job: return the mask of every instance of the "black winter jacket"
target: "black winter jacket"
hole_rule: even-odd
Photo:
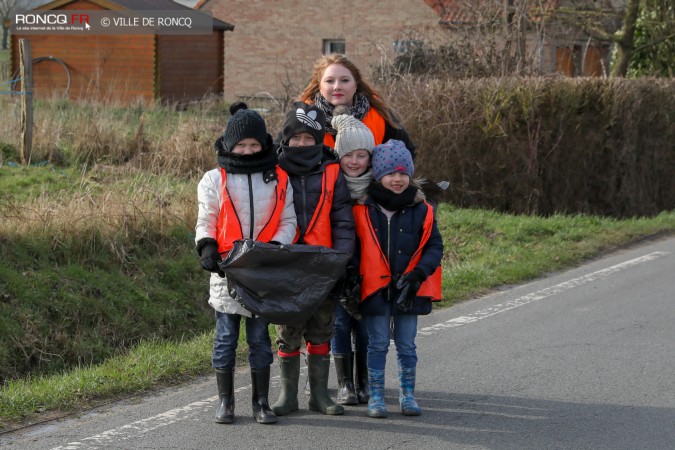
[[[318,169],[307,175],[296,175],[289,173],[289,177],[293,190],[293,199],[300,235],[298,243],[303,243],[303,237],[318,204],[321,195],[322,179],[323,173],[329,164],[338,164],[337,156],[328,147],[324,146],[322,161]],[[332,234],[333,248],[344,253],[353,254],[355,245],[355,228],[352,210],[352,200],[345,179],[340,171],[334,189],[332,207],[330,215]]]

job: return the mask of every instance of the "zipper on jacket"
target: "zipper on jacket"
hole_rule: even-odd
[[[247,174],[248,180],[249,195],[250,203],[250,234],[249,238],[254,239],[253,232],[254,234],[254,217],[255,219],[254,207],[253,190],[251,174]]]
[[[307,230],[308,223],[307,216],[307,205],[305,175],[301,176],[302,196],[303,205],[302,206],[303,216],[303,220],[304,228],[302,232],[301,241],[304,242],[304,235]]]
[[[392,284],[394,284],[393,264],[390,254],[390,245],[391,241],[390,237],[391,233],[391,217],[385,214],[385,217],[387,217],[387,258],[389,263],[391,275],[391,281],[388,286],[388,298],[393,301],[392,294]]]

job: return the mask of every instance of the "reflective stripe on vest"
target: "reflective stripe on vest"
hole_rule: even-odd
[[[392,276],[388,260],[383,252],[369,216],[367,205],[355,205],[353,209],[357,235],[361,244],[360,272],[363,277],[361,287],[361,301],[389,285],[392,280]],[[431,206],[425,202],[428,207],[423,226],[423,234],[419,245],[403,274],[409,273],[416,267],[421,257],[421,253],[431,234],[433,223],[433,211]],[[442,272],[440,264],[436,271],[423,282],[417,294],[418,297],[430,297],[432,301],[441,301],[441,278]]]
[[[330,216],[332,208],[333,198],[335,186],[340,172],[340,168],[339,164],[328,164],[322,174],[322,184],[321,195],[312,217],[308,225],[303,238],[305,244],[314,245],[319,245],[332,248],[332,230]],[[299,229],[296,234],[296,242],[299,237]]]
[[[370,108],[365,117],[361,120],[370,130],[374,137],[375,145],[378,145],[382,143],[384,139],[385,129],[386,123],[384,119],[374,108]],[[335,145],[334,137],[330,134],[326,132],[324,139],[324,144],[334,149]]]
[[[216,239],[218,243],[218,249],[221,254],[229,252],[233,247],[234,241],[243,239],[243,234],[240,221],[237,214],[226,186],[227,174],[223,168],[219,169],[222,177],[221,192],[222,203],[218,218],[216,229]],[[255,239],[264,242],[269,242],[274,236],[278,228],[285,205],[288,177],[287,173],[277,165],[276,170],[277,177],[276,194],[276,202],[270,218],[258,235]],[[252,215],[251,219],[253,222],[254,218]]]

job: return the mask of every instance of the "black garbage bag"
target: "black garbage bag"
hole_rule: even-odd
[[[313,314],[332,289],[339,278],[343,276],[350,255],[321,246],[301,245],[279,245],[246,239],[235,241],[234,246],[227,256],[219,265],[221,270],[225,272],[238,301],[246,309],[252,313],[262,317],[274,324],[289,325],[301,325]]]

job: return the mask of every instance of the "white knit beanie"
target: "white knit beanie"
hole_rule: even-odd
[[[373,136],[369,128],[359,120],[348,114],[342,114],[333,116],[332,125],[337,131],[335,139],[335,151],[340,158],[357,149],[366,149],[372,156],[372,151],[375,144]]]

